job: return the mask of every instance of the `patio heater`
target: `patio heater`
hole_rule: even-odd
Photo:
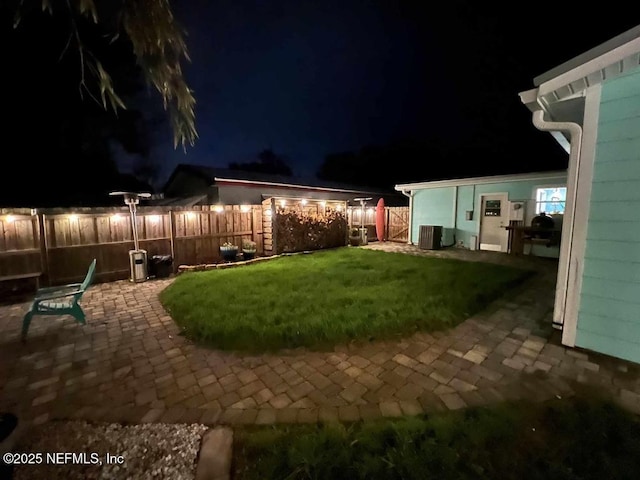
[[[355,198],[354,201],[360,201],[361,207],[361,226],[360,231],[361,241],[361,245],[368,245],[367,230],[365,224],[365,209],[366,201],[372,200],[372,197],[361,197],[359,198]]]
[[[112,192],[108,195],[113,196],[122,195],[124,198],[124,203],[129,206],[130,216],[132,228],[132,232],[134,243],[134,249],[129,251],[130,273],[130,281],[135,282],[145,282],[148,278],[148,274],[147,251],[139,249],[139,244],[137,228],[136,213],[136,206],[139,202],[139,198],[148,198],[152,195],[148,193],[119,192]]]

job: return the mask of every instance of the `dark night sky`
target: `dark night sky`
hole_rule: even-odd
[[[186,66],[187,77],[197,99],[197,124],[200,140],[186,151],[172,149],[168,127],[158,129],[154,153],[164,166],[164,179],[178,162],[226,166],[229,162],[254,160],[258,152],[267,147],[288,157],[296,175],[312,175],[328,153],[359,149],[367,144],[383,144],[401,137],[436,138],[448,144],[496,142],[513,153],[515,163],[524,137],[556,149],[548,134],[535,131],[526,108],[520,104],[517,92],[531,88],[533,77],[636,25],[633,15],[620,15],[620,9],[590,15],[572,12],[575,6],[557,6],[544,12],[532,3],[528,13],[523,7],[509,11],[480,2],[439,2],[438,8],[424,9],[425,2],[416,3],[342,0],[318,2],[246,0],[242,2],[195,0],[175,3],[175,13],[187,30],[192,63]]]

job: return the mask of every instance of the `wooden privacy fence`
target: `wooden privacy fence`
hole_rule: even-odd
[[[97,281],[108,281],[128,278],[130,272],[128,251],[134,248],[128,207],[118,208],[46,209],[41,210],[21,209],[0,210],[0,279],[40,272],[43,284],[57,284],[74,282],[83,278],[92,259],[97,258]],[[181,264],[210,263],[221,260],[219,246],[226,241],[241,246],[244,238],[256,241],[258,254],[263,253],[262,224],[262,205],[228,206],[204,206],[179,208],[139,206],[137,210],[137,224],[140,248],[147,251],[149,258],[154,255],[172,255],[175,269]]]
[[[402,206],[400,207],[385,207],[385,241],[408,242],[409,218],[409,206]],[[375,239],[376,235],[376,212],[375,207],[369,206],[365,206],[364,213],[364,224],[368,231],[368,235],[370,239]],[[362,224],[363,214],[361,206],[349,206],[347,211],[349,225],[353,227],[360,227]]]

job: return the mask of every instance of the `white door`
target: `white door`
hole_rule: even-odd
[[[480,249],[503,252],[507,252],[508,232],[504,227],[508,225],[509,212],[508,209],[508,198],[506,193],[500,193],[498,194],[492,194],[482,195],[481,199],[480,236]]]

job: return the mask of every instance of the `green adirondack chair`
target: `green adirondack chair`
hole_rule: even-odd
[[[89,287],[94,277],[96,265],[96,258],[91,263],[83,283],[75,283],[62,286],[50,287],[38,289],[34,300],[29,310],[24,316],[22,328],[22,341],[26,340],[27,334],[33,315],[61,315],[68,314],[74,317],[76,321],[82,324],[86,324],[85,315],[78,302]]]

